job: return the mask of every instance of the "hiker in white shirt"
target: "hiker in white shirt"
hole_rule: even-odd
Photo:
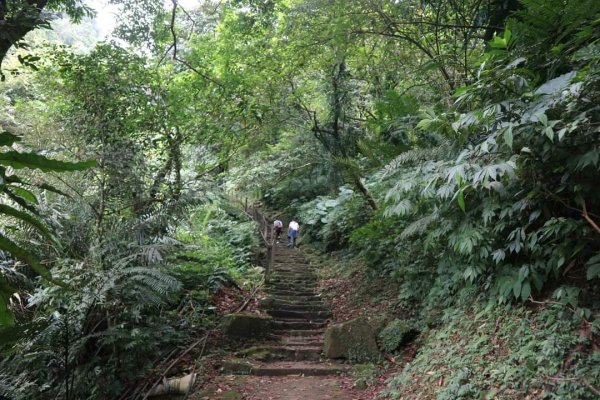
[[[295,247],[299,229],[299,224],[294,220],[296,219],[291,219],[293,220],[289,223],[288,232],[288,242],[287,247],[291,247],[291,248]]]

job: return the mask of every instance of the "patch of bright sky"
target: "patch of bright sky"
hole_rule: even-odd
[[[88,0],[88,5],[92,8],[96,10],[96,15],[97,25],[100,30],[100,35],[102,39],[109,37],[116,26],[118,13],[121,6],[112,4],[105,0],[97,1]],[[185,9],[190,9],[195,8],[201,4],[203,0],[178,0],[178,4]],[[169,0],[164,0],[165,7],[172,7],[172,2]]]

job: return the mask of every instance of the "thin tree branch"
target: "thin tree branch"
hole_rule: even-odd
[[[224,88],[224,85],[217,80],[203,73],[193,66],[188,62],[180,58],[174,58],[174,60],[180,62],[192,71],[204,79],[208,81],[213,83],[222,88]]]
[[[157,64],[157,67],[161,65],[164,60],[169,52],[170,52],[174,45],[172,42],[169,47],[167,49],[163,54],[159,60]]]
[[[176,11],[178,6],[177,1],[178,0],[172,0],[173,5],[171,18],[170,29],[173,38],[173,42],[172,46],[173,50],[173,54],[172,59],[175,60],[177,56],[177,37],[175,29],[175,25]]]
[[[591,226],[599,233],[600,233],[600,227],[589,215],[587,209],[586,204],[584,200],[582,200],[582,215]]]
[[[415,46],[425,54],[429,58],[435,61],[437,57],[426,47],[421,43],[415,39],[407,35],[396,33],[384,32],[369,30],[360,29],[350,32],[356,34],[369,34],[390,37],[407,41]],[[438,64],[437,66],[444,79],[448,85],[451,91],[455,89],[455,83],[449,73],[444,66]]]

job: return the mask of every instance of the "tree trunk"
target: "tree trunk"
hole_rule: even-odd
[[[171,149],[171,156],[173,161],[173,165],[172,165],[175,176],[175,180],[173,184],[172,193],[173,199],[177,200],[180,197],[182,189],[181,173],[182,167],[181,140],[182,141],[181,133],[179,127],[175,126],[175,136],[172,141],[170,145]]]
[[[353,182],[354,186],[358,189],[365,198],[369,205],[373,210],[373,211],[377,211],[378,210],[378,206],[371,192],[366,188],[362,182],[360,177],[356,176]]]
[[[9,15],[9,11],[5,1],[0,1],[0,70],[3,61],[11,47],[24,38],[27,33],[35,29],[40,22],[39,18],[42,11],[47,4],[47,0],[27,0],[25,5],[18,11],[14,12],[12,17]]]

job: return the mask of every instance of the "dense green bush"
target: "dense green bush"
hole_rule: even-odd
[[[406,340],[411,329],[409,321],[396,319],[387,324],[378,335],[378,341],[380,349],[388,353],[391,353],[399,349],[400,345]]]
[[[207,265],[213,269],[223,268],[228,269],[242,269],[251,267],[256,259],[256,252],[259,241],[256,223],[247,216],[238,211],[232,215],[227,213],[222,207],[225,203],[221,201],[208,205],[203,205],[191,210],[188,218],[180,223],[176,230],[176,238],[190,245],[181,255],[203,265]]]
[[[299,218],[303,225],[303,234],[323,245],[326,251],[332,251],[341,249],[346,247],[350,238],[351,233],[370,219],[372,213],[366,206],[364,199],[360,196],[354,193],[349,187],[344,186],[340,188],[340,194],[336,197],[321,196],[309,202],[303,204],[299,213]]]

